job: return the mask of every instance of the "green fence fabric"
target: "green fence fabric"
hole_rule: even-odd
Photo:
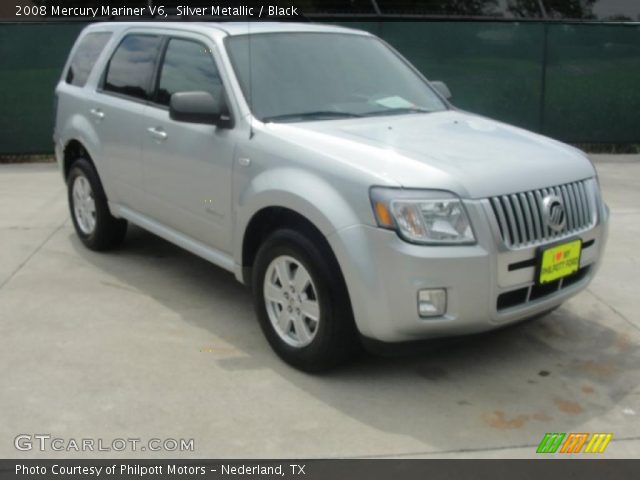
[[[53,124],[53,92],[70,49],[83,26],[76,24],[57,25],[51,23],[26,25],[10,24],[0,24],[0,154],[47,153],[53,150],[52,134]]]
[[[334,22],[345,26],[370,31],[394,46],[430,79],[445,81],[451,88],[456,106],[548,135],[564,141],[579,143],[640,143],[640,24],[596,24],[486,21],[354,22]],[[0,24],[0,154],[47,153],[52,152],[53,91],[68,53],[83,24],[48,23],[44,24]]]
[[[431,80],[444,80],[454,94],[453,103],[460,108],[480,113],[533,130],[540,130],[540,118],[544,48],[544,25],[529,23],[468,22],[452,23],[446,22],[429,24],[396,22],[382,25],[381,36],[400,51]]]
[[[637,143],[640,139],[640,25],[548,25],[548,50],[546,68],[546,86],[544,98],[544,110],[543,133],[562,139],[585,141],[595,141],[619,143]]]
[[[381,37],[401,52],[430,79],[446,81],[453,93],[453,103],[460,108],[482,114],[571,143],[640,143],[640,24],[602,24],[523,22],[442,22],[374,22],[355,24],[347,21],[341,24],[369,31]]]

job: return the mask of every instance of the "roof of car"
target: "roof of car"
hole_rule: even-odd
[[[142,28],[151,29],[194,31],[211,34],[215,36],[227,36],[251,34],[252,35],[266,33],[291,32],[347,33],[365,35],[370,35],[366,32],[338,26],[310,23],[276,22],[182,22],[166,21],[168,22],[110,22],[96,23],[88,27],[87,30],[106,30],[117,31]]]

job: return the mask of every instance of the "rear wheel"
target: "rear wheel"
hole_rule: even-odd
[[[259,249],[253,271],[253,290],[257,315],[264,333],[275,352],[286,362],[295,367],[308,372],[317,372],[336,367],[350,358],[356,350],[358,343],[350,303],[342,275],[332,254],[327,247],[314,242],[309,236],[293,230],[283,229],[272,234]]]
[[[92,164],[85,159],[77,159],[72,165],[67,178],[68,198],[71,216],[76,232],[86,247],[97,251],[108,250],[119,246],[122,242],[126,233],[127,222],[112,216],[109,210],[106,197],[97,173]]]

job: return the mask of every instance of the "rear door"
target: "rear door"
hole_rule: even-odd
[[[223,82],[216,61],[212,43],[208,39],[187,35],[168,38],[156,81],[157,85],[155,95],[146,111],[144,122],[143,160],[146,191],[149,199],[148,215],[165,225],[203,243],[223,251],[229,252],[231,233],[231,169],[235,143],[233,130],[214,126],[176,122],[170,119],[169,106],[171,95],[178,92],[203,91],[210,93],[215,97],[225,96]]]
[[[138,211],[143,209],[144,198],[141,157],[144,134],[144,111],[151,95],[152,81],[160,52],[163,38],[159,35],[153,35],[141,33],[129,33],[123,38],[108,62],[99,85],[88,105],[88,114],[103,145],[103,157],[109,172],[112,190],[110,200]]]
[[[66,143],[70,138],[79,139],[81,134],[84,134],[83,140],[87,149],[95,156],[94,160],[99,160],[102,153],[100,141],[96,136],[87,133],[85,129],[79,132],[87,121],[91,122],[90,110],[87,106],[87,98],[91,99],[95,94],[95,83],[91,86],[88,82],[98,59],[102,54],[114,33],[110,31],[98,31],[84,34],[80,37],[71,55],[62,79],[57,86],[55,94],[56,114],[54,136],[56,144],[56,152],[61,162]],[[104,171],[100,171],[101,176]]]

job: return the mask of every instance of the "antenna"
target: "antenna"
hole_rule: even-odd
[[[249,114],[249,139],[252,139],[254,136],[253,121],[253,88],[252,65],[252,48],[251,23],[251,19],[249,18],[247,27],[248,35],[248,53],[249,67],[248,71],[249,75],[249,93],[248,91],[250,113]]]

